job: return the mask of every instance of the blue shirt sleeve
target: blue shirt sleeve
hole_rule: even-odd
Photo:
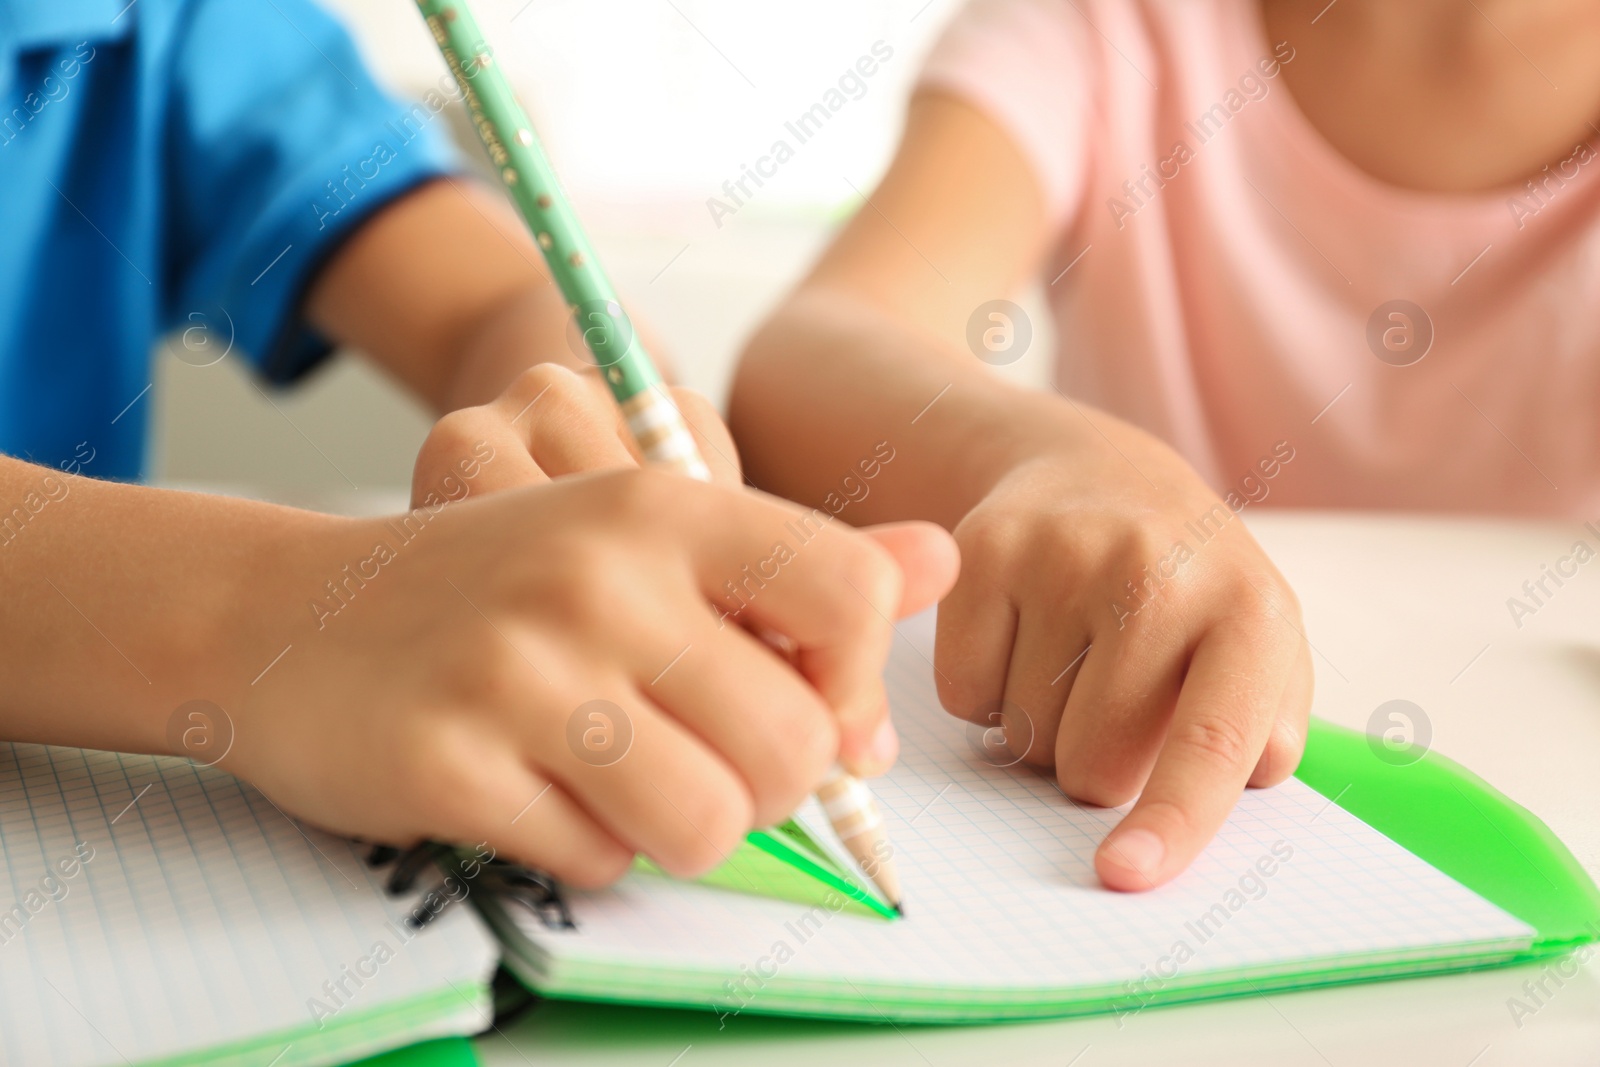
[[[220,307],[232,325],[234,350],[247,357],[270,381],[289,382],[320,362],[332,347],[303,321],[300,308],[307,286],[340,244],[380,208],[421,183],[460,167],[448,146],[443,94],[432,93],[421,103],[401,104],[376,85],[343,28],[308,0],[235,0],[190,3],[173,54],[165,155],[169,244],[164,259],[171,303],[162,310],[165,328],[180,327],[191,312]],[[396,17],[414,16],[409,4],[396,6]]]

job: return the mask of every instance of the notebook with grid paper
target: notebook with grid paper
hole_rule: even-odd
[[[390,896],[353,843],[292,822],[261,793],[220,770],[179,759],[0,743],[0,1064],[82,1067],[116,1064],[287,1066],[343,1063],[425,1038],[477,1032],[490,1023],[488,985],[498,952],[492,938],[468,908],[448,909],[423,930],[411,930],[404,920],[417,899]]]
[[[888,923],[836,890],[860,888],[814,864],[811,882],[759,864],[788,848],[827,850],[819,813],[801,814],[811,835],[766,831],[767,847],[746,846],[708,882],[686,884],[639,867],[610,891],[564,894],[572,929],[475,885],[470,908],[450,908],[420,932],[406,926],[418,899],[392,896],[354,844],[292,822],[267,797],[224,772],[176,759],[0,743],[0,1064],[304,1067],[343,1063],[428,1037],[475,1033],[490,1024],[488,982],[498,955],[522,981],[546,995],[742,1012],[898,1020],[963,1021],[1132,1010],[1163,1002],[1474,966],[1554,954],[1600,936],[1600,892],[1543,824],[1433,752],[1410,769],[1387,766],[1316,725],[1300,781],[1244,796],[1223,832],[1186,874],[1152,893],[1120,896],[1097,887],[1090,859],[1117,815],[1068,802],[1045,776],[986,763],[933,697],[930,615],[905,623],[888,669],[889,694],[904,745],[900,764],[876,785],[908,894],[908,918]],[[775,898],[732,890],[756,877]],[[1328,759],[1339,744],[1357,760]]]
[[[889,698],[902,739],[901,761],[873,787],[888,824],[907,898],[907,918],[887,923],[843,904],[800,905],[634,872],[612,889],[567,895],[577,929],[553,932],[489,901],[486,914],[506,945],[508,965],[522,980],[551,996],[708,1008],[721,1013],[770,1013],[919,1021],[991,1020],[1103,1011],[1130,1012],[1160,1002],[1477,966],[1524,957],[1543,942],[1534,927],[1454,880],[1300,781],[1245,795],[1222,832],[1190,870],[1168,885],[1144,894],[1119,894],[1100,888],[1092,870],[1092,854],[1119,813],[1082,807],[1064,798],[1047,775],[985,763],[968,743],[964,724],[939,711],[933,687],[931,615],[904,623],[888,671]]]

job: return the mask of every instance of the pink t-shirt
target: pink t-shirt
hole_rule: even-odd
[[[1007,129],[1032,164],[1045,194],[1053,242],[1044,274],[1059,333],[1059,388],[1146,428],[1172,444],[1219,490],[1241,487],[1282,505],[1448,510],[1600,517],[1600,155],[1580,144],[1526,185],[1484,194],[1436,194],[1397,189],[1365,174],[1329,145],[1296,107],[1280,72],[1295,57],[1293,42],[1268,41],[1254,0],[978,0],[958,16],[928,60],[922,83],[961,95]]]

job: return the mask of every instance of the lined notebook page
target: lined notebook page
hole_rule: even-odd
[[[1012,1003],[1083,987],[1158,990],[1169,981],[1191,982],[1212,974],[1353,956],[1377,960],[1436,956],[1445,945],[1522,946],[1534,935],[1529,927],[1450,879],[1296,780],[1271,790],[1246,792],[1220,835],[1187,872],[1165,887],[1137,895],[1101,889],[1093,872],[1093,853],[1121,812],[1083,807],[1065,798],[1047,775],[986,764],[968,742],[965,725],[940,710],[932,684],[932,614],[903,623],[888,670],[889,697],[903,743],[899,764],[875,784],[906,891],[907,919],[894,923],[842,913],[806,924],[805,907],[636,873],[611,890],[571,894],[579,931],[563,936],[520,922],[521,932],[551,953],[551,988],[600,964],[626,970],[687,969],[737,977],[742,971],[776,972],[746,986],[752,1011],[784,990],[825,997],[829,982],[846,997],[892,986],[901,997],[971,1002],[1004,992]],[[737,1007],[746,998],[722,996],[716,1006]],[[813,808],[808,823],[823,826]]]
[[[325,1055],[331,1032],[359,1052],[373,1051],[407,1023],[388,1020],[380,1032],[361,1018],[389,1003],[459,988],[461,995],[416,1015],[423,1035],[472,1031],[487,1022],[474,991],[493,970],[496,947],[468,908],[453,908],[408,942],[401,933],[404,914],[416,899],[389,899],[353,844],[292,822],[263,795],[226,773],[184,760],[0,743],[0,1060],[9,1065],[133,1064],[249,1038],[300,1031],[243,1061],[262,1065],[344,1061],[355,1056]],[[378,961],[380,941],[392,948],[392,958]],[[323,982],[344,983],[330,995]]]

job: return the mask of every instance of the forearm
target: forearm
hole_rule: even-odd
[[[598,371],[581,344],[565,299],[551,279],[538,248],[505,198],[470,181],[445,178],[417,190],[384,208],[345,244],[313,284],[306,312],[313,323],[335,341],[360,350],[438,414],[491,401],[525,370],[541,363],[557,363],[591,378],[597,391],[606,391]],[[636,320],[632,323],[664,372],[671,372],[647,327]]]
[[[751,342],[740,364],[730,399],[729,421],[752,481],[762,488],[819,507],[830,492],[842,495],[841,483],[883,441],[894,450],[894,459],[844,515],[854,524],[923,517],[951,528],[1009,469],[1046,450],[1056,455],[1093,451],[1100,436],[1088,420],[1106,417],[1081,406],[1081,415],[1059,398],[1018,388],[993,376],[972,357],[849,296],[809,287],[790,300]]]
[[[565,339],[566,307],[527,231],[503,199],[469,181],[445,178],[420,188],[384,208],[346,242],[314,281],[306,308],[309,319],[334,341],[360,350],[438,414],[492,399],[521,371],[535,363],[572,356]]]
[[[255,502],[97,481],[0,457],[0,588],[6,592],[0,625],[0,732],[4,739],[140,752],[167,752],[166,725],[178,705],[200,698],[234,708],[254,678],[291,641],[290,630],[305,630],[306,604],[321,576],[311,547],[313,533],[347,521]]]

